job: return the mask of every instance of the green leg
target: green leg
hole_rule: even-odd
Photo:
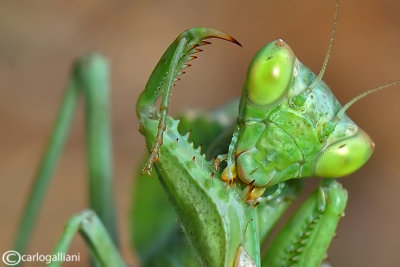
[[[306,267],[319,266],[326,255],[326,252],[331,241],[335,234],[336,228],[339,220],[343,215],[347,200],[347,192],[339,183],[334,180],[324,180],[321,186],[311,194],[297,211],[293,215],[278,234],[265,255],[262,260],[262,266],[293,266]]]
[[[79,91],[77,83],[74,77],[71,77],[68,86],[66,90],[60,110],[55,122],[54,127],[35,177],[33,185],[29,196],[27,200],[25,209],[19,225],[17,234],[14,245],[14,250],[24,254],[28,243],[39,211],[56,165],[63,150],[72,120],[75,112]]]
[[[93,211],[89,210],[80,213],[71,218],[67,223],[65,227],[62,235],[57,243],[52,255],[56,255],[59,253],[67,253],[71,242],[77,232],[82,236],[89,248],[93,259],[98,266],[113,266],[118,267],[126,265],[114,243],[103,224]],[[47,266],[54,267],[61,266],[63,262],[52,262]]]
[[[217,30],[208,28],[192,28],[180,34],[172,44],[168,48],[161,58],[151,75],[145,89],[138,98],[136,111],[142,128],[145,119],[158,119],[158,129],[153,146],[149,148],[150,152],[149,158],[142,171],[150,176],[153,163],[157,162],[160,148],[163,141],[163,134],[166,129],[166,121],[170,98],[174,84],[179,80],[178,76],[184,74],[182,70],[190,66],[187,62],[196,58],[193,54],[203,51],[197,47],[210,43],[203,39],[216,38],[220,38],[240,45],[235,39],[228,35]],[[159,112],[155,106],[156,100],[162,96]]]
[[[169,195],[171,202],[174,206],[188,240],[203,265],[210,266],[232,266],[239,248],[241,244],[253,260],[259,259],[259,243],[255,242],[250,246],[246,246],[247,242],[243,242],[245,231],[249,228],[249,240],[253,240],[257,235],[257,228],[248,226],[254,218],[254,211],[239,199],[238,190],[227,188],[225,184],[220,181],[220,175],[197,149],[193,148],[192,144],[188,142],[188,137],[180,134],[177,129],[179,123],[168,116],[166,121],[167,125],[163,125],[162,116],[166,115],[162,100],[160,111],[155,108],[154,104],[162,92],[164,98],[168,93],[166,89],[160,88],[169,84],[166,80],[173,78],[171,71],[164,72],[161,70],[169,70],[170,66],[177,63],[173,61],[175,53],[181,53],[182,49],[181,41],[189,45],[183,46],[188,48],[188,54],[184,53],[180,57],[183,65],[192,52],[196,52],[195,47],[205,42],[200,39],[215,37],[219,37],[224,35],[218,32],[220,36],[210,35],[214,30],[198,28],[186,31],[174,42],[162,57],[155,69],[144,91],[139,98],[137,105],[137,113],[140,123],[140,129],[145,138],[151,156],[143,171],[150,172],[153,162],[157,161],[157,168],[160,180]],[[160,137],[159,133],[165,131],[164,135]],[[158,157],[158,147],[160,153]]]
[[[167,196],[158,179],[156,169],[152,169],[152,180],[140,175],[141,169],[137,171],[133,195],[133,206],[131,217],[132,242],[141,261],[140,266],[201,266],[199,261],[196,256],[181,228],[178,224],[177,216],[170,202],[168,202]],[[221,108],[211,111],[192,111],[189,116],[181,115],[178,130],[182,134],[192,131],[188,141],[194,143],[194,147],[202,146],[205,151],[209,151],[216,137],[225,131],[235,120],[237,111],[237,101],[234,101]],[[232,132],[226,138],[214,146],[226,152]]]
[[[85,96],[86,132],[89,184],[89,207],[94,210],[110,233],[116,245],[117,243],[117,227],[115,210],[114,206],[113,179],[111,141],[109,95],[109,71],[107,61],[100,54],[91,53],[82,57],[78,62],[78,66],[77,79]]]
[[[14,245],[14,249],[22,254],[26,249],[33,228],[53,173],[64,147],[75,111],[79,94],[83,91],[86,101],[87,148],[88,153],[90,184],[90,206],[100,217],[116,242],[117,236],[114,203],[113,198],[112,181],[111,154],[108,98],[108,68],[107,63],[103,57],[94,53],[88,53],[74,64],[71,77],[58,115],[51,136],[37,172],[18,230]]]

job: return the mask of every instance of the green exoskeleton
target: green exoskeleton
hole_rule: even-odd
[[[270,42],[257,52],[250,64],[240,100],[238,118],[232,117],[232,112],[224,111],[235,125],[223,124],[217,116],[221,111],[201,114],[191,122],[184,132],[190,129],[202,131],[200,125],[204,125],[203,136],[190,139],[188,135],[182,134],[179,122],[167,116],[171,90],[190,60],[196,58],[193,54],[203,51],[197,47],[210,43],[204,39],[218,38],[239,44],[234,38],[217,30],[208,28],[193,28],[185,31],[169,46],[152,73],[144,90],[137,101],[137,113],[140,124],[140,130],[145,137],[150,154],[142,172],[158,176],[174,207],[188,240],[203,265],[208,266],[280,266],[319,266],[325,256],[326,250],[334,234],[339,219],[343,213],[347,199],[347,193],[336,180],[327,179],[303,204],[284,227],[264,256],[260,257],[260,245],[289,204],[297,195],[303,179],[293,179],[314,176],[325,178],[339,178],[352,173],[361,167],[371,155],[374,145],[370,137],[344,114],[350,105],[367,94],[400,83],[397,81],[371,90],[357,97],[342,107],[322,78],[332,49],[338,8],[337,0],[333,31],[327,55],[320,73],[316,75],[298,60],[289,46],[280,39]],[[197,145],[205,141],[206,157],[199,148],[195,149],[191,141]],[[226,160],[228,164],[221,174],[218,170],[220,163]],[[225,183],[230,184],[239,180],[238,187],[227,187]],[[215,156],[215,151],[222,153],[213,162],[208,159]],[[162,96],[160,108],[156,108],[156,101]],[[156,170],[151,169],[155,162]],[[208,127],[215,127],[209,132]]]
[[[338,101],[325,83],[317,78],[309,69],[298,60],[289,46],[281,40],[275,40],[263,47],[255,56],[250,64],[239,108],[239,114],[237,126],[232,139],[228,156],[228,163],[225,180],[231,180],[238,176],[241,181],[252,186],[249,190],[246,200],[256,199],[262,195],[265,189],[289,179],[316,176],[326,178],[338,178],[349,174],[355,171],[363,165],[371,155],[374,145],[369,136],[344,114],[340,113],[341,107]],[[229,169],[233,170],[233,174],[229,173]]]
[[[345,113],[346,109],[353,103],[365,95],[398,83],[396,82],[370,90],[342,107],[327,85],[321,80],[325,70],[332,48],[338,11],[337,3],[331,40],[324,64],[318,76],[314,75],[311,70],[299,61],[289,46],[281,39],[275,40],[267,44],[258,51],[250,63],[239,106],[239,114],[236,127],[229,148],[228,154],[219,156],[215,162],[216,169],[221,160],[226,159],[228,164],[222,175],[222,179],[230,183],[238,177],[241,181],[248,185],[245,198],[247,202],[258,202],[263,200],[262,196],[266,188],[279,184],[278,193],[284,181],[289,179],[315,176],[323,178],[338,178],[348,175],[362,167],[372,154],[374,144],[370,137],[351,120]]]

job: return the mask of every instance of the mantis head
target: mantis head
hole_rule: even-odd
[[[366,163],[372,154],[374,147],[374,143],[367,133],[361,129],[345,115],[345,111],[354,103],[365,96],[376,91],[398,84],[399,80],[367,91],[352,100],[341,108],[333,119],[325,124],[322,129],[323,137],[321,143],[321,149],[315,156],[313,160],[313,175],[326,178],[336,178],[345,176],[354,172]],[[271,109],[271,105],[274,106],[289,98],[291,88],[296,75],[296,57],[290,47],[283,40],[279,39],[267,44],[257,52],[250,64],[245,85],[247,104],[245,115],[254,120],[261,121],[266,119],[264,112],[253,112],[256,110],[267,110]],[[302,105],[322,77],[324,69],[305,90],[292,98],[302,99]]]

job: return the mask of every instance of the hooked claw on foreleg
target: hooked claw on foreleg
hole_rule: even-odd
[[[155,136],[155,141],[150,151],[150,155],[148,160],[144,167],[143,172],[150,175],[153,163],[157,161],[163,138],[163,134],[166,129],[166,120],[170,99],[172,89],[177,81],[179,80],[178,76],[184,74],[182,70],[190,66],[187,62],[196,58],[193,54],[203,51],[198,46],[211,44],[203,39],[216,38],[226,40],[241,46],[239,42],[229,35],[215,29],[207,28],[191,28],[180,34],[164,53],[151,75],[145,89],[138,98],[136,111],[144,135],[150,134]],[[144,122],[149,119],[154,119],[154,113],[158,113],[158,128],[157,133],[151,131],[154,129],[145,129]],[[159,110],[157,112],[156,103],[157,99],[162,96],[162,98]]]

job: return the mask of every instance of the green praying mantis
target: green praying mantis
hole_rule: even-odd
[[[132,239],[142,266],[320,266],[336,230],[338,222],[343,215],[347,200],[347,191],[334,179],[353,173],[367,161],[373,150],[373,141],[344,113],[352,104],[366,95],[400,83],[396,81],[370,90],[342,106],[322,79],[332,50],[339,3],[337,2],[331,40],[323,66],[319,74],[315,75],[297,59],[290,47],[283,40],[272,41],[258,51],[250,63],[241,98],[213,111],[200,111],[175,119],[167,115],[172,88],[203,46],[210,44],[207,39],[218,38],[240,45],[234,38],[218,30],[207,28],[192,28],[179,35],[160,59],[136,104],[141,132],[145,137],[150,155],[140,171],[158,179],[139,178],[137,182],[132,213]],[[78,95],[82,93],[86,99],[88,143],[90,211],[81,212],[69,220],[54,250],[54,254],[67,252],[75,233],[81,234],[88,246],[94,263],[99,266],[127,266],[119,251],[112,188],[108,104],[108,68],[103,56],[90,52],[75,64],[60,113],[36,180],[15,244],[15,250],[23,252],[56,161],[61,153],[74,112]],[[311,176],[326,178],[292,215],[265,250],[265,244],[278,221],[302,191],[305,178]],[[61,262],[51,262],[49,266],[60,266]],[[155,106],[161,97],[160,107]]]
[[[343,215],[347,199],[347,193],[335,179],[351,174],[364,165],[373,152],[374,144],[370,137],[344,113],[352,104],[369,94],[400,83],[396,81],[370,90],[358,96],[342,107],[329,88],[322,80],[332,49],[339,5],[337,0],[332,34],[327,54],[319,74],[315,75],[297,59],[290,47],[280,39],[270,42],[257,52],[249,66],[238,108],[238,116],[225,126],[220,118],[232,116],[231,107],[189,119],[174,120],[167,115],[172,89],[191,61],[197,57],[193,54],[203,51],[198,47],[209,44],[205,39],[218,38],[240,45],[238,41],[223,32],[209,28],[192,28],[180,34],[164,53],[151,75],[147,84],[137,102],[137,114],[140,124],[140,131],[145,137],[150,155],[141,172],[151,175],[154,164],[157,170],[152,175],[158,176],[174,207],[186,236],[202,265],[209,266],[319,266],[325,257],[327,249],[334,235],[339,218]],[[313,176],[325,178],[320,186],[303,204],[281,230],[264,255],[260,255],[260,245],[283,212],[282,202],[290,202],[296,196],[303,178]],[[197,130],[203,133],[192,138],[184,132],[190,129],[192,134]],[[160,98],[160,109],[156,108],[156,101]],[[219,171],[220,164],[225,164],[223,171]],[[214,135],[206,136],[211,131]],[[214,131],[208,129],[215,127]]]

